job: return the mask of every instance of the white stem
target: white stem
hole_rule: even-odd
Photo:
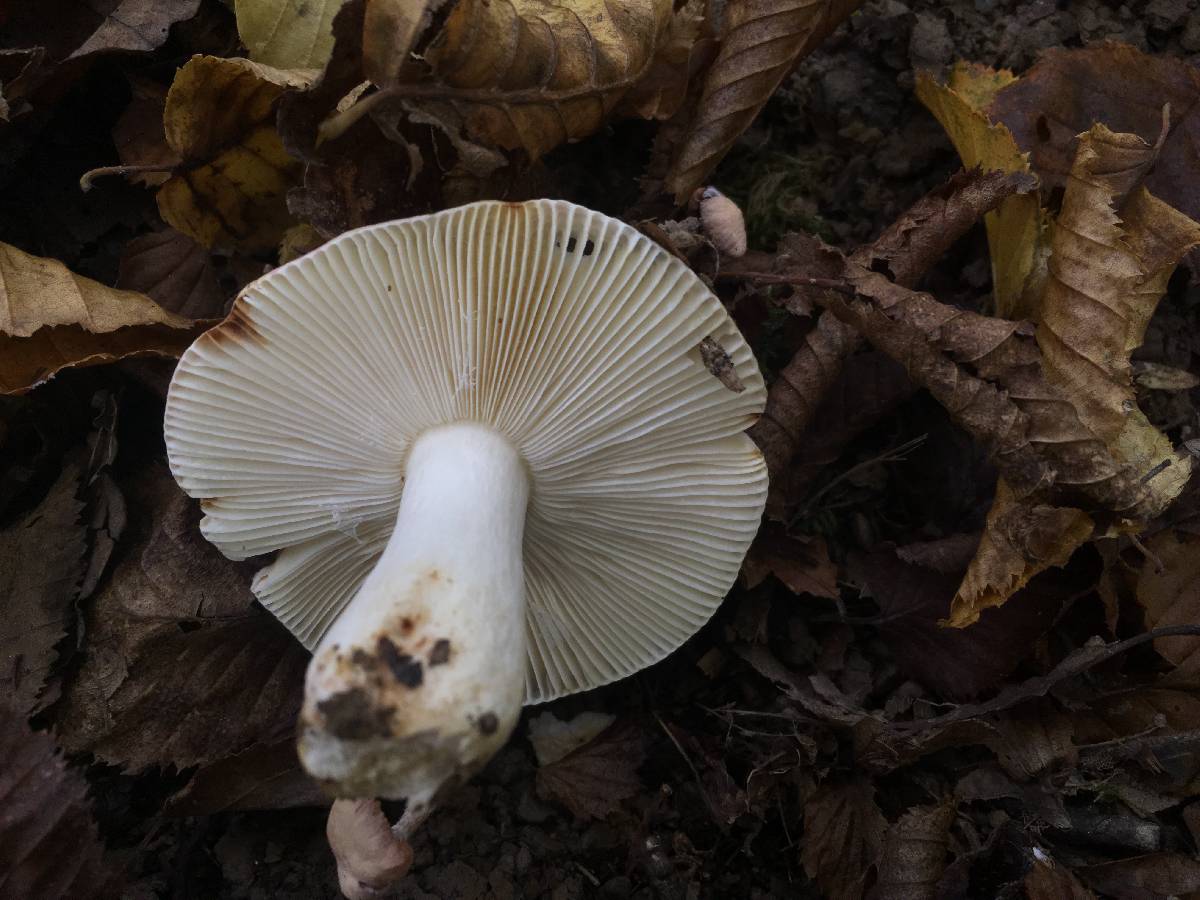
[[[395,530],[379,562],[319,645],[308,670],[299,749],[305,768],[338,796],[408,798],[410,814],[426,809],[441,785],[468,778],[504,743],[518,719],[523,701],[526,649],[522,541],[530,482],[522,459],[506,438],[481,425],[462,423],[432,429],[415,440],[407,465],[405,484]]]

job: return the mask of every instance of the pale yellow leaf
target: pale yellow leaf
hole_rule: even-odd
[[[323,68],[330,56],[333,46],[332,21],[344,0],[236,0],[235,9],[239,34],[252,59],[256,62],[283,69]]]

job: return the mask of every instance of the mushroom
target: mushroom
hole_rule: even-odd
[[[426,815],[438,792],[478,770],[508,738],[524,706],[615,681],[662,659],[708,621],[731,585],[759,523],[768,484],[762,455],[744,432],[762,412],[766,393],[752,353],[719,301],[686,266],[633,228],[565,201],[488,202],[350,231],[248,285],[225,322],[205,334],[184,354],[172,379],[164,428],[172,471],[186,493],[202,499],[204,535],[234,560],[280,551],[252,583],[258,598],[312,651],[298,740],[303,766],[337,796],[407,799],[402,833]],[[733,381],[710,372],[714,346]]]

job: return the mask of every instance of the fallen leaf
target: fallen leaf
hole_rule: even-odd
[[[143,294],[113,289],[75,274],[55,260],[32,256],[6,244],[0,244],[0,393],[21,393],[39,385],[64,368],[100,364],[135,355],[179,356],[207,326],[167,312]]]
[[[207,248],[238,249],[251,254],[273,250],[292,221],[287,209],[286,191],[298,182],[301,172],[300,163],[288,155],[274,126],[274,105],[286,89],[307,87],[316,73],[310,71],[278,69],[244,60],[195,55],[177,74],[166,99],[164,122],[167,143],[182,160],[180,167],[158,191],[158,208],[165,221]]]
[[[1200,377],[1190,372],[1159,363],[1135,360],[1132,365],[1136,384],[1140,387],[1148,390],[1171,391],[1185,391],[1200,386]]]
[[[1189,216],[1200,221],[1200,194],[1195,181],[1195,164],[1200,128],[1196,104],[1200,97],[1200,73],[1185,60],[1166,55],[1149,55],[1129,45],[1112,42],[1097,42],[1081,48],[1051,47],[1021,78],[999,92],[987,111],[993,120],[1007,124],[1022,149],[1029,152],[1034,170],[1042,177],[1047,189],[1066,185],[1077,156],[1078,137],[1100,121],[1115,132],[1133,133],[1152,145],[1161,133],[1164,103],[1170,105],[1172,122],[1155,167],[1146,178],[1145,187]]]
[[[1001,713],[993,720],[996,730],[995,737],[989,743],[1005,771],[1018,782],[1028,782],[1055,771],[1071,771],[1079,759],[1073,740],[1074,732],[1071,716],[1061,714],[1053,702],[1045,698],[1037,698]]]
[[[996,687],[1032,651],[1035,641],[1050,628],[1061,604],[1053,591],[1031,587],[1002,607],[985,611],[977,622],[964,629],[947,629],[939,623],[948,616],[952,599],[979,541],[976,535],[959,535],[933,542],[894,549],[881,548],[851,562],[858,579],[865,582],[880,608],[879,630],[903,671],[942,696],[960,699],[975,696]]]
[[[198,816],[236,810],[280,809],[327,805],[329,800],[315,780],[304,771],[299,760],[295,740],[291,736],[272,744],[257,744],[243,751],[200,767],[185,787],[169,798],[163,810],[168,814],[178,816]]]
[[[535,783],[538,797],[561,804],[579,819],[599,819],[618,809],[622,801],[636,795],[643,788],[636,772],[644,758],[643,738],[639,729],[630,722],[616,722],[585,744],[555,762],[538,768]]]
[[[1095,895],[1080,883],[1071,870],[1051,860],[1044,862],[1038,858],[1026,875],[1023,884],[1028,900],[1095,900]]]
[[[1200,861],[1178,853],[1159,853],[1076,868],[1076,873],[1091,887],[1107,895],[1132,900],[1164,900],[1200,891]]]
[[[966,167],[1017,173],[1030,172],[1028,156],[1019,149],[1012,134],[1004,124],[992,124],[984,111],[999,89],[1016,79],[1009,70],[994,70],[976,64],[958,63],[950,71],[944,85],[927,73],[918,73],[915,94],[937,119],[947,133]],[[994,210],[985,215],[992,269],[993,293],[997,314],[1006,318],[1032,318],[1045,275],[1045,218],[1036,192],[1025,192],[1009,196]]]
[[[950,840],[949,830],[955,818],[955,807],[947,802],[939,805],[916,807],[905,812],[896,823],[889,825],[883,837],[876,884],[871,894],[872,900],[930,900],[938,896],[938,884],[945,869]]]
[[[1200,225],[1149,193],[1140,183],[1158,157],[1158,148],[1131,134],[1117,134],[1098,124],[1082,137],[1051,240],[1048,281],[1042,302],[1038,338],[1047,378],[1069,396],[1084,425],[1108,444],[1119,464],[1131,466],[1140,478],[1162,468],[1146,485],[1150,495],[1142,514],[1151,518],[1183,490],[1191,471],[1189,457],[1177,455],[1166,437],[1152,425],[1138,407],[1131,380],[1130,353],[1142,343],[1148,323],[1182,254],[1200,241]]]
[[[623,97],[616,111],[618,115],[657,120],[667,119],[675,113],[683,103],[688,90],[693,50],[703,33],[706,5],[704,0],[685,0],[682,6],[678,4],[649,68]]]
[[[887,822],[875,804],[873,787],[865,779],[846,783],[822,785],[804,805],[804,826],[801,838],[801,857],[805,871],[828,900],[858,900],[863,896],[874,868],[879,861]]]
[[[576,140],[598,130],[625,94],[649,72],[674,16],[670,0],[633,0],[617,5],[591,0],[563,6],[539,0],[459,0],[424,53],[436,81],[427,85],[401,85],[400,92],[448,103],[459,113],[471,138],[508,150],[521,149],[534,161],[567,140]]]
[[[703,90],[672,159],[665,184],[680,205],[701,185],[798,62],[861,4],[861,0],[752,0],[726,8],[726,25],[721,35],[719,53],[705,74]]]
[[[198,533],[199,509],[179,490],[165,468],[151,468],[125,487],[130,496],[130,533],[118,551],[118,561],[109,579],[92,601],[83,663],[55,713],[64,746],[72,752],[92,752],[99,758],[136,772],[153,765],[204,765],[262,743],[276,743],[293,732],[308,654],[273,617],[255,605],[248,585],[252,566],[228,561]]]
[[[756,539],[743,564],[747,575],[749,586],[755,586],[769,573],[774,575],[794,594],[807,594],[836,600],[840,598],[838,586],[838,568],[830,558],[825,541],[819,537],[803,538],[788,535],[782,528],[768,527]]]
[[[239,34],[253,61],[279,69],[320,69],[327,63],[333,47],[332,22],[344,0],[236,0],[235,7]]]
[[[429,26],[433,11],[444,4],[444,0],[371,0],[365,6],[362,33],[362,72],[368,80],[380,87],[391,86],[399,80],[401,70],[409,60],[409,55],[419,35]],[[330,27],[331,51],[333,35]]]
[[[136,291],[148,296],[169,312],[192,319],[214,319],[223,317],[226,312],[226,297],[209,252],[189,237],[170,227],[135,238],[126,245],[121,254],[117,283],[118,288]]]
[[[1145,611],[1146,625],[1151,628],[1200,622],[1200,539],[1186,534],[1177,536],[1169,529],[1154,536],[1146,545],[1151,556],[1143,564],[1136,582],[1136,599]],[[1181,674],[1192,675],[1200,673],[1200,638],[1168,637],[1157,640],[1154,647],[1162,656],[1177,666]]]
[[[547,766],[560,760],[573,751],[589,742],[614,723],[615,717],[607,714],[592,712],[584,712],[566,721],[560,719],[548,710],[531,719],[528,726],[530,742],[534,749],[539,766]]]
[[[114,896],[115,883],[103,860],[104,851],[94,819],[84,776],[68,767],[50,735],[28,729],[24,715],[6,707],[0,707],[0,809],[0,894],[6,897],[45,900],[81,900]]]
[[[122,165],[158,169],[162,171],[133,172],[127,176],[130,181],[150,187],[157,187],[169,179],[171,170],[181,162],[178,154],[167,144],[163,121],[164,117],[167,90],[158,83],[138,78],[130,78],[132,98],[113,128],[112,136]]]
[[[200,8],[200,0],[121,0],[105,17],[88,39],[70,55],[72,59],[99,52],[150,52],[161,46],[167,39],[171,25],[192,18]]]
[[[74,602],[84,573],[86,534],[81,515],[84,504],[77,497],[84,469],[77,458],[65,463],[61,474],[41,503],[17,523],[0,532],[0,597],[4,597],[3,627],[0,631],[0,689],[6,694],[6,702],[25,715],[39,708],[39,698],[50,676],[55,657],[55,645],[63,637],[74,612]]]

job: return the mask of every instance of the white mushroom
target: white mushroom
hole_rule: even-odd
[[[625,224],[565,202],[537,201],[521,204],[489,202],[351,231],[249,285],[227,320],[191,346],[175,372],[167,405],[166,438],[173,473],[188,493],[203,500],[205,535],[233,559],[281,551],[253,583],[259,599],[313,650],[299,734],[302,763],[337,796],[407,798],[406,820],[418,821],[440,788],[471,775],[506,741],[523,706],[614,681],[664,658],[708,620],[731,584],[758,525],[766,494],[765,463],[744,431],[763,410],[765,391],[752,354],[720,303],[685,265]],[[721,348],[742,390],[735,391],[707,369],[699,347],[707,339]]]

